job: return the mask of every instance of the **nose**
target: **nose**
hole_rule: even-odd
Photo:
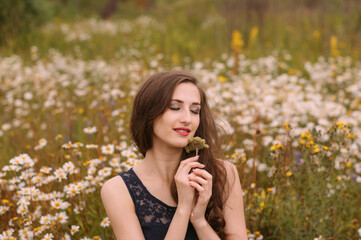
[[[188,125],[191,123],[192,119],[190,111],[184,110],[183,112],[182,110],[182,115],[180,121],[185,124]]]

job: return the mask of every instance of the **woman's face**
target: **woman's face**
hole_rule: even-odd
[[[200,113],[201,103],[199,89],[192,83],[186,82],[178,85],[175,89],[168,107],[163,114],[155,119],[153,128],[154,132],[153,139],[153,147],[182,148],[186,146],[189,138],[193,137],[199,125],[200,119]]]

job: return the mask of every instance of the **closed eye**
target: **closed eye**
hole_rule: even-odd
[[[172,110],[179,110],[181,108],[177,106],[170,106],[169,108]]]
[[[191,110],[191,112],[195,114],[199,114],[200,110],[196,109],[198,110]]]

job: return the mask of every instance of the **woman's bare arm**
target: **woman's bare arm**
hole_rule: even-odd
[[[106,211],[111,223],[114,232],[117,240],[140,239],[138,240],[145,239],[138,219],[136,215],[134,205],[127,188],[123,180],[120,176],[115,176],[104,183],[101,190],[101,197]]]
[[[247,233],[244,214],[243,198],[243,194],[237,170],[234,165],[229,162],[225,161],[225,165],[227,173],[227,186],[229,190],[229,196],[225,203],[224,212],[225,222],[226,220],[225,232],[230,235],[226,239],[243,240],[247,240]]]

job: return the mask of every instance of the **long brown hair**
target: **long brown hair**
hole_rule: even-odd
[[[196,79],[192,74],[181,71],[170,71],[168,72],[162,72],[155,74],[148,78],[140,88],[134,100],[130,124],[131,135],[136,147],[143,156],[146,156],[146,151],[152,148],[152,141],[154,120],[165,112],[171,100],[174,90],[180,83],[189,82],[193,83],[199,90],[201,98],[200,123],[195,135],[204,139],[210,148],[201,150],[198,161],[206,165],[206,170],[213,176],[212,195],[209,201],[206,212],[206,219],[222,240],[226,235],[224,230],[225,226],[225,220],[222,212],[225,200],[228,194],[224,189],[227,179],[225,167],[221,160],[216,158],[222,157],[221,146],[216,125],[206,98],[206,94],[198,84]],[[171,189],[173,198],[177,201],[177,193],[174,180]],[[184,151],[183,153],[183,159],[190,157]]]

